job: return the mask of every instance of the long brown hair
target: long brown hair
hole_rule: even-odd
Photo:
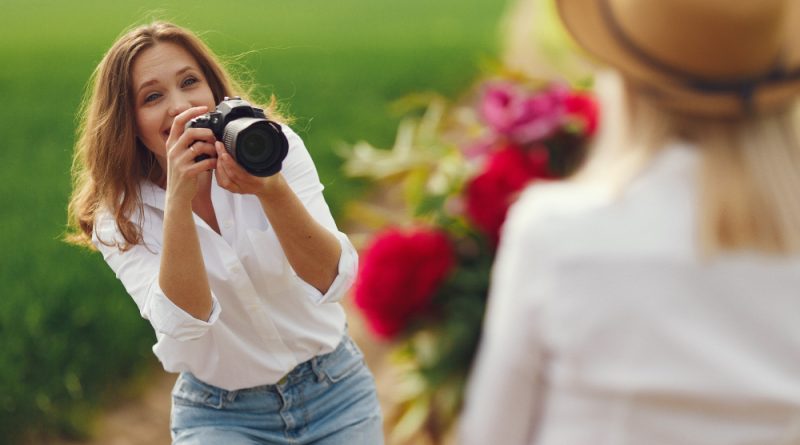
[[[201,68],[217,103],[227,96],[240,96],[249,100],[250,91],[228,73],[221,62],[203,42],[189,30],[167,22],[155,22],[134,28],[120,37],[107,52],[90,77],[80,110],[80,123],[78,128],[72,167],[73,192],[68,207],[68,231],[64,239],[69,243],[92,248],[91,240],[97,213],[102,210],[111,212],[125,242],[117,243],[123,251],[142,242],[141,225],[142,205],[138,184],[144,179],[156,180],[162,173],[154,155],[136,137],[134,102],[131,68],[138,55],[158,43],[168,42],[178,45],[190,53]],[[267,107],[271,118],[280,120],[273,97]],[[139,218],[134,223],[134,214],[137,210]]]

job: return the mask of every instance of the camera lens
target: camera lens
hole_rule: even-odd
[[[238,143],[240,148],[239,153],[243,159],[250,163],[262,163],[268,160],[270,155],[269,144],[269,137],[257,128],[252,128],[239,136]]]
[[[279,125],[262,118],[239,118],[229,122],[224,131],[223,141],[227,149],[242,167],[250,173],[257,176],[270,176],[281,170],[282,162],[288,151],[288,143],[281,130]]]

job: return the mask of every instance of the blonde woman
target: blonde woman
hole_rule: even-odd
[[[800,444],[800,129],[796,110],[800,83],[800,3],[790,0],[656,0],[557,0],[560,16],[577,42],[612,70],[597,77],[604,119],[595,151],[581,172],[568,182],[531,186],[512,208],[499,246],[481,348],[471,378],[461,424],[461,444],[599,445],[604,444]]]
[[[356,344],[347,336],[345,313],[338,302],[354,280],[358,256],[346,236],[338,230],[324,199],[316,169],[301,139],[279,117],[272,106],[266,109],[273,135],[287,154],[274,156],[271,170],[249,170],[244,157],[265,152],[257,137],[241,156],[229,152],[211,129],[186,124],[211,111],[227,97],[246,96],[247,91],[234,82],[204,43],[187,29],[160,22],[132,29],[116,41],[95,70],[84,103],[74,161],[74,190],[68,211],[73,243],[98,249],[155,330],[157,340],[153,350],[167,371],[180,373],[173,391],[171,426],[174,444],[382,444],[381,417],[372,377]]]

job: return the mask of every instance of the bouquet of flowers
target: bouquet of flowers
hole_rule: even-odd
[[[373,334],[393,342],[393,359],[401,378],[393,388],[396,407],[388,417],[392,443],[421,443],[423,436],[431,443],[440,443],[451,428],[459,410],[467,375],[478,345],[489,284],[490,270],[507,210],[521,190],[531,182],[556,180],[569,174],[582,159],[588,141],[597,126],[598,112],[591,95],[562,85],[507,74],[488,77],[477,84],[464,99],[452,104],[440,96],[418,96],[408,100],[423,111],[402,120],[392,149],[380,149],[362,141],[344,152],[346,175],[366,178],[377,184],[382,192],[378,203],[358,202],[350,203],[351,218],[370,223],[374,231],[362,252],[360,275],[354,287],[354,302]]]

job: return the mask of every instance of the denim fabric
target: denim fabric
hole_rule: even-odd
[[[182,373],[177,380],[172,395],[172,415],[171,424],[173,445],[307,444],[320,445],[383,445],[382,419],[373,377],[364,362],[362,353],[349,337],[345,336],[339,346],[331,353],[318,356],[299,365],[277,384],[232,391],[227,391],[200,381],[190,373]]]

